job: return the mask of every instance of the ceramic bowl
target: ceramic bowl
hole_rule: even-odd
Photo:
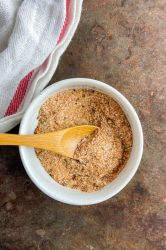
[[[84,78],[75,78],[71,79],[68,79],[57,82],[50,86],[40,93],[40,95],[33,100],[26,112],[21,122],[19,133],[22,134],[33,134],[38,122],[37,118],[39,110],[41,106],[47,99],[47,98],[60,91],[72,88],[82,87],[94,89],[102,92],[106,94],[111,97],[118,102],[121,107],[126,115],[131,126],[133,137],[133,143],[131,152],[130,157],[127,163],[124,168],[116,178],[109,184],[101,189],[101,190],[90,193],[88,193],[68,188],[61,185],[52,179],[42,166],[35,153],[34,148],[21,146],[19,149],[22,161],[26,171],[30,178],[39,189],[52,198],[61,202],[74,205],[87,205],[99,203],[108,199],[112,197],[122,190],[129,182],[132,178],[136,172],[139,166],[143,151],[143,134],[141,125],[140,121],[136,112],[132,106],[126,98],[118,91],[114,88],[100,81]]]

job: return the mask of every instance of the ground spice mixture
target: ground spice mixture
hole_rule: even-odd
[[[58,93],[48,99],[42,106],[39,112],[38,123],[35,133],[39,134],[40,133],[52,132],[56,130],[79,125],[95,125],[99,127],[94,133],[81,141],[76,150],[74,155],[75,159],[71,159],[66,157],[60,156],[52,152],[44,150],[36,149],[37,156],[45,169],[57,182],[65,186],[87,192],[92,192],[100,189],[112,181],[123,168],[125,165],[129,157],[132,145],[132,134],[130,126],[126,117],[120,106],[110,97],[100,92],[89,89],[75,88],[77,89],[66,90]]]

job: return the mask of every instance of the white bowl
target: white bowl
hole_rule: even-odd
[[[49,196],[56,200],[66,203],[74,205],[86,205],[95,204],[107,200],[115,195],[125,187],[134,175],[139,165],[142,156],[143,148],[143,134],[141,125],[138,117],[134,109],[127,99],[119,92],[115,89],[108,85],[102,82],[95,80],[83,78],[73,78],[60,81],[52,85],[47,88],[36,98],[32,102],[26,112],[21,122],[19,134],[33,134],[38,122],[37,119],[38,113],[41,106],[46,100],[50,96],[54,94],[59,91],[66,89],[80,87],[86,87],[92,88],[105,93],[110,96],[119,103],[126,115],[131,126],[132,131],[133,135],[133,144],[130,157],[125,167],[115,179],[109,184],[100,190],[90,193],[83,192],[65,187],[59,184],[51,178],[49,174],[45,170],[42,166],[35,153],[34,148],[20,146],[20,153],[23,164],[27,173],[36,186],[42,191]]]

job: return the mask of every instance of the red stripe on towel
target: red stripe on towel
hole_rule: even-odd
[[[10,103],[10,105],[9,105],[5,114],[5,116],[8,116],[13,114],[16,113],[21,104],[24,97],[29,83],[32,77],[33,73],[33,71],[31,72],[25,77],[21,80],[19,85],[15,93],[13,98]]]
[[[70,10],[69,12],[70,8],[70,1],[72,0],[66,0],[66,16],[64,24],[58,40],[57,44],[59,44],[64,36],[66,31],[69,24],[70,18],[70,14],[69,16]]]

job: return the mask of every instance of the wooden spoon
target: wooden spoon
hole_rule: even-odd
[[[43,134],[31,135],[24,135],[4,134],[0,134],[0,145],[6,145],[25,146],[29,146],[33,147],[52,151],[58,154],[73,158],[74,153],[76,149],[78,143],[86,136],[90,134],[94,131],[95,131],[97,127],[96,126],[86,125],[81,125],[83,126],[78,126],[72,127],[54,132],[47,133]]]

